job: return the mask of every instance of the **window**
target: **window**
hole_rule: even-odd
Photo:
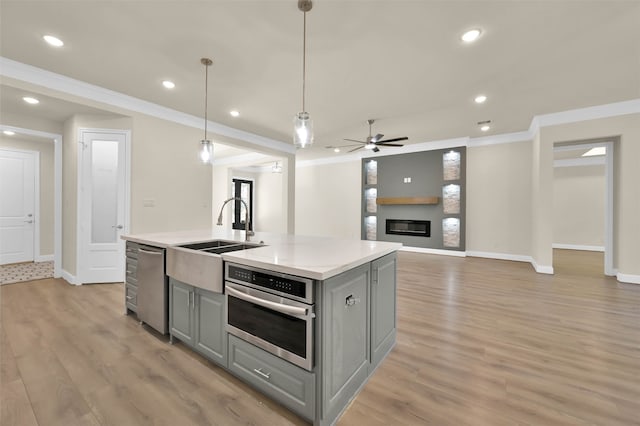
[[[253,230],[254,223],[253,216],[253,181],[240,179],[232,179],[232,196],[241,199],[246,202],[249,209],[249,230]],[[245,205],[238,200],[233,201],[233,220],[232,229],[245,230]]]

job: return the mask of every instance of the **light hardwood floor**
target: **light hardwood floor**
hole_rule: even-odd
[[[620,283],[602,276],[602,254],[561,250],[554,253],[556,276],[537,275],[529,264],[473,258],[458,258],[402,252],[399,256],[398,344],[337,424],[342,425],[640,425],[640,286]],[[134,317],[123,315],[123,288],[121,284],[73,287],[60,280],[51,279],[1,286],[0,291],[0,425],[236,425],[299,425],[304,421],[179,344],[171,346],[166,340],[140,327]]]

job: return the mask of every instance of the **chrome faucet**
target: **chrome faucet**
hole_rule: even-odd
[[[223,210],[227,203],[231,201],[235,200],[239,201],[243,203],[245,207],[245,241],[250,241],[249,237],[255,235],[254,232],[249,229],[250,224],[249,217],[249,209],[247,203],[239,197],[232,197],[226,200],[225,200],[221,208],[217,221],[217,225],[220,226],[222,225],[222,218]]]

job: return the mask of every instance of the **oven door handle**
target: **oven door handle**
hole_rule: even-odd
[[[259,305],[287,315],[299,317],[307,317],[307,313],[308,309],[300,307],[292,306],[270,301],[259,298],[245,293],[227,285],[225,289],[227,293],[245,301]],[[311,314],[313,318],[315,314]]]

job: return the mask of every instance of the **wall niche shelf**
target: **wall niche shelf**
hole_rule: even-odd
[[[439,197],[377,197],[376,200],[376,204],[381,205],[434,205],[439,203]]]

